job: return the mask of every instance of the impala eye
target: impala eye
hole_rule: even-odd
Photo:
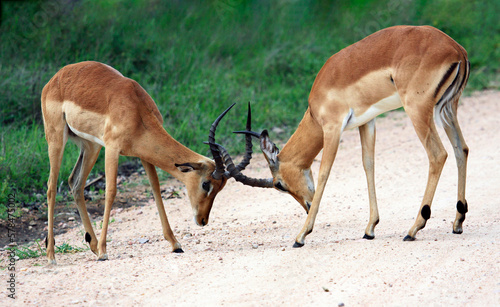
[[[277,182],[275,185],[275,187],[279,190],[284,192],[288,192],[289,191],[285,189],[281,183],[282,182]]]
[[[210,188],[210,182],[208,181],[202,183],[202,188],[207,192],[209,192]]]

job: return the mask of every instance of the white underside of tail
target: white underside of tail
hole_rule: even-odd
[[[453,82],[443,95],[435,106],[434,110],[434,114],[435,122],[441,127],[450,125],[449,119],[454,116],[453,105],[453,101],[459,92],[461,91],[460,86],[460,82]],[[453,80],[456,80],[460,69],[461,64],[460,62],[457,66],[455,74]]]

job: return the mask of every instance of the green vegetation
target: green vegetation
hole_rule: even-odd
[[[500,51],[500,25],[497,20],[500,9],[499,1],[449,0],[373,1],[355,0],[253,1],[231,0],[189,1],[120,0],[92,1],[40,0],[36,1],[3,1],[0,29],[0,154],[0,208],[5,202],[5,194],[11,184],[17,188],[20,202],[36,202],[35,193],[44,194],[49,169],[40,110],[40,93],[45,84],[63,65],[85,60],[94,60],[107,63],[141,84],[157,103],[164,118],[167,131],[185,145],[203,154],[208,154],[208,148],[201,143],[206,139],[209,126],[218,113],[233,102],[239,103],[218,128],[218,139],[235,152],[243,151],[242,138],[229,132],[243,128],[247,100],[253,103],[253,128],[258,131],[264,128],[281,127],[285,132],[277,138],[285,139],[298,124],[307,106],[308,93],[316,74],[329,56],[344,47],[380,29],[396,24],[428,24],[440,28],[464,46],[469,52],[472,68],[468,91],[499,87]],[[59,181],[65,183],[78,154],[76,145],[67,146]],[[103,172],[102,156],[93,172]]]
[[[33,243],[32,245],[8,247],[9,253],[14,251],[15,255],[21,259],[36,258],[46,256],[46,252],[45,247],[42,247],[40,243],[40,238]],[[72,246],[67,243],[63,243],[63,244],[55,246],[55,253],[61,253],[61,254],[82,252],[90,249],[88,247],[84,248]]]

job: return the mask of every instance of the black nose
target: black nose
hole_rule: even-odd
[[[306,203],[307,211],[309,211],[311,206],[311,203],[307,202]]]
[[[201,221],[201,225],[203,226],[207,225],[207,223],[206,219],[203,218]]]

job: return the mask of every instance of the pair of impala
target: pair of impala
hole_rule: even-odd
[[[453,233],[463,233],[462,225],[468,210],[465,194],[468,149],[461,132],[457,118],[458,101],[469,77],[469,63],[465,49],[444,33],[430,26],[395,26],[377,32],[331,56],[318,73],[309,96],[309,106],[296,131],[280,152],[266,132],[256,133],[251,131],[249,110],[246,135],[246,153],[241,164],[235,165],[224,147],[215,142],[215,132],[217,125],[228,109],[216,119],[210,130],[209,143],[213,160],[192,151],[173,139],[162,126],[163,119],[153,100],[137,82],[127,78],[110,66],[95,62],[83,62],[63,67],[44,87],[41,98],[44,124],[50,162],[47,197],[48,201],[48,217],[47,255],[49,263],[55,263],[54,250],[54,209],[58,175],[65,145],[69,137],[80,147],[80,155],[69,178],[69,184],[86,231],[85,239],[100,261],[107,259],[106,237],[111,208],[117,191],[116,182],[119,155],[140,157],[149,179],[161,220],[164,238],[171,243],[173,252],[182,252],[181,246],[171,231],[162,200],[155,165],[185,183],[197,225],[205,226],[208,222],[209,214],[215,198],[230,178],[251,186],[277,189],[294,197],[307,212],[306,222],[296,238],[294,247],[303,247],[306,236],[311,232],[343,131],[358,127],[362,146],[362,159],[368,186],[370,214],[364,237],[373,240],[375,227],[379,221],[374,176],[375,116],[402,106],[410,118],[429,159],[428,181],[416,220],[404,240],[411,242],[430,217],[433,197],[447,154],[438,135],[433,118],[440,122],[453,146],[458,168],[458,189],[456,217],[453,226]],[[106,196],[102,230],[98,241],[86,210],[84,198],[85,182],[103,146],[105,146]],[[273,177],[268,179],[249,178],[242,173],[252,157],[252,137],[259,139],[261,149],[269,165]],[[314,158],[323,150],[316,190],[310,167]]]

